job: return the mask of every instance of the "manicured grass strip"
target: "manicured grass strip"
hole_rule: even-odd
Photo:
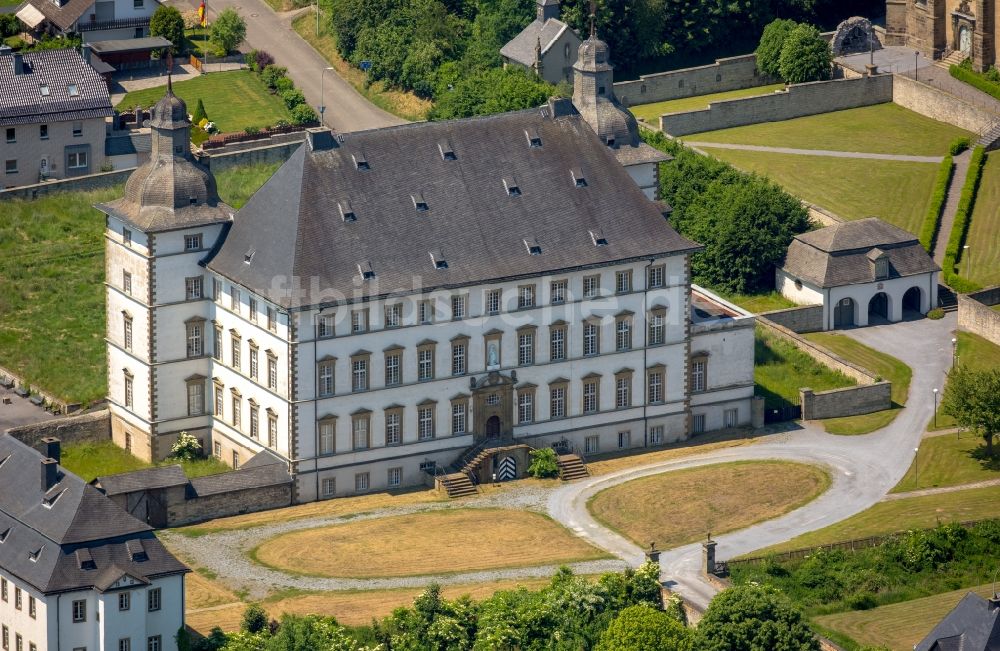
[[[945,282],[955,290],[959,292],[973,291],[980,288],[977,284],[965,278],[960,277],[955,266],[960,262],[969,227],[969,223],[976,200],[986,156],[984,147],[978,146],[973,151],[965,183],[963,187],[957,211],[945,253],[942,272]],[[989,246],[985,241],[982,246]]]
[[[193,112],[199,98],[203,101],[208,118],[224,133],[241,132],[250,126],[260,128],[274,125],[280,120],[291,122],[291,114],[280,97],[271,94],[253,71],[243,69],[232,71],[204,74],[189,80],[173,83],[174,93],[187,103],[189,112]],[[126,108],[141,105],[145,107],[154,105],[163,95],[165,90],[162,86],[128,93],[119,104],[117,108]]]
[[[528,511],[465,508],[386,517],[293,532],[267,540],[250,553],[255,561],[278,570],[304,575],[354,578],[431,575],[504,568],[566,563],[607,557],[606,553],[590,545],[544,515]]]
[[[958,485],[990,480],[1000,479],[1000,458],[988,459],[979,455],[985,448],[983,440],[979,435],[964,433],[960,436],[953,434],[944,434],[926,438],[921,442],[916,459],[904,477],[891,492],[895,493],[908,492],[914,490]]]
[[[755,294],[732,294],[720,292],[716,292],[725,299],[752,313],[757,314],[772,311],[798,307],[798,305],[775,290],[771,292]]]
[[[997,99],[1000,99],[1000,84],[988,81],[982,75],[958,65],[951,65],[949,68],[950,75],[955,78],[974,87],[979,90]]]
[[[940,227],[943,209],[947,198],[947,193],[954,171],[953,157],[949,155],[944,158],[940,165],[926,215],[919,236],[919,241],[928,253],[932,253]]]
[[[948,151],[950,143],[957,138],[971,135],[967,131],[923,116],[892,103],[838,111],[777,122],[769,122],[689,135],[683,140],[787,147],[792,148],[877,153],[936,156]]]
[[[830,477],[823,469],[803,464],[779,461],[728,463],[668,472],[638,479],[601,491],[590,500],[587,506],[596,519],[645,548],[654,541],[660,549],[669,549],[703,539],[707,532],[722,534],[775,518],[800,507],[821,494],[829,487]]]
[[[784,543],[754,552],[748,556],[759,556],[767,553],[806,548],[842,541],[857,539],[915,529],[931,528],[944,523],[996,518],[1000,517],[1000,485],[876,503],[870,509],[828,527],[804,534]]]
[[[869,610],[852,611],[816,617],[812,620],[825,629],[832,630],[846,636],[857,645],[867,645],[871,647],[884,647],[894,651],[911,651],[933,628],[970,590],[985,598],[991,597],[992,583],[971,588],[965,588],[927,597],[879,607]]]
[[[785,87],[783,83],[774,84],[710,94],[700,95],[652,103],[629,106],[629,110],[634,114],[636,118],[659,128],[659,117],[666,113],[689,111],[707,108],[711,102],[770,94]],[[630,101],[641,99],[641,95],[637,97],[629,97]]]
[[[1000,366],[1000,347],[982,337],[975,334],[962,331],[958,331],[955,336],[957,340],[957,363],[981,370],[993,367]],[[954,428],[957,424],[953,417],[942,412],[939,405],[937,416],[928,426],[928,430],[936,430]]]
[[[61,465],[87,482],[97,477],[133,471],[158,465],[171,465],[179,462],[189,478],[228,472],[230,468],[213,457],[191,461],[178,462],[172,460],[153,465],[134,456],[111,441],[105,441],[98,443],[71,444],[63,446]]]
[[[845,335],[834,333],[810,333],[803,336],[855,364],[867,369],[883,379],[892,383],[891,397],[893,405],[891,409],[869,414],[839,418],[826,419],[822,421],[827,431],[836,434],[852,435],[869,433],[883,427],[893,420],[906,402],[912,371],[906,364],[893,357],[864,345]]]
[[[839,158],[704,148],[708,153],[741,169],[766,175],[793,195],[829,210],[846,219],[858,219],[877,216],[915,234],[919,232],[926,213],[938,167],[930,163]]]
[[[962,258],[958,264],[958,270],[972,281],[986,287],[1000,284],[1000,155],[989,154],[987,157],[975,203],[967,238],[970,248],[962,250]]]
[[[755,393],[765,398],[765,406],[770,409],[783,408],[800,404],[799,389],[807,387],[817,392],[856,385],[854,380],[818,362],[795,346],[762,328],[758,328],[755,337]]]

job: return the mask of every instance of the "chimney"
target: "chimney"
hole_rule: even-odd
[[[335,139],[332,130],[326,127],[315,127],[306,129],[307,138],[311,151],[321,151],[330,150],[337,147]]]
[[[570,115],[573,115],[577,113],[576,109],[572,102],[569,98],[550,97],[548,101],[548,105],[550,116],[554,118]]]
[[[89,65],[91,64],[92,49],[90,43],[85,43],[81,45],[81,51],[80,51],[83,61]]]
[[[58,463],[61,463],[61,443],[59,438],[53,437],[45,437],[40,440],[45,446],[44,452],[45,457],[53,459]]]
[[[20,53],[13,53],[13,73],[16,75],[21,75],[25,73],[24,66],[23,55]]]
[[[58,483],[58,464],[55,459],[49,458],[41,460],[41,487],[43,492],[47,492]]]
[[[989,609],[991,611],[995,610],[1000,609],[1000,593],[994,593],[992,597],[988,599]]]

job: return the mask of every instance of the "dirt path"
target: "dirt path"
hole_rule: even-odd
[[[995,479],[953,486],[923,489],[901,493],[895,493],[884,496],[881,501],[885,502],[923,496],[941,494],[994,486],[1000,486],[1000,479]]]
[[[684,141],[685,145],[692,147],[753,151],[767,153],[787,154],[842,158],[879,160],[926,163],[940,163],[943,157],[939,156],[925,156],[838,151],[834,150],[802,149],[741,144],[703,142],[698,141]]]

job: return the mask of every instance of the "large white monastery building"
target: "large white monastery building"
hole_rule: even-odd
[[[265,448],[288,460],[299,502],[417,484],[483,441],[554,445],[588,454],[663,445],[705,430],[748,424],[753,390],[753,317],[705,292],[692,294],[689,257],[700,246],[677,235],[651,197],[661,155],[639,141],[635,119],[614,101],[606,45],[593,37],[581,44],[574,100],[552,100],[544,107],[493,116],[409,125],[341,135],[314,128],[305,143],[238,212],[219,200],[211,173],[190,158],[187,107],[169,91],[154,110],[152,158],[129,178],[124,198],[99,206],[107,215],[107,290],[110,405],[115,441],[142,457],[163,458],[181,431],[193,433],[214,454],[236,467]]]

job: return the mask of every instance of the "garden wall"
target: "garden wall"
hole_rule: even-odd
[[[243,143],[235,143],[222,148],[211,150],[201,161],[210,167],[214,174],[233,167],[259,164],[280,163],[287,161],[305,139],[305,131],[274,136],[267,140],[252,141]]]
[[[42,438],[49,437],[58,438],[65,444],[92,443],[111,440],[110,413],[105,409],[96,412],[51,420],[36,424],[17,427],[8,429],[6,433],[32,447],[38,446]]]
[[[770,320],[770,314],[757,316],[757,323],[773,334],[791,343],[817,361],[855,380],[862,385],[872,385],[878,382],[877,378],[872,372],[837,355],[831,351],[800,336],[790,329]]]
[[[800,400],[803,420],[809,420],[865,414],[884,410],[891,407],[891,383],[883,381],[871,385],[851,387],[830,390],[817,393],[808,388],[800,388]]]
[[[903,107],[930,118],[951,124],[975,133],[979,133],[990,126],[997,118],[993,114],[946,92],[903,75],[893,75],[893,102]]]
[[[17,198],[30,200],[42,195],[54,192],[69,191],[85,191],[101,189],[123,184],[134,169],[130,168],[108,172],[104,172],[65,179],[17,187],[0,191],[0,200]]]
[[[823,305],[808,306],[792,308],[764,313],[765,318],[795,333],[803,333],[821,331],[823,327]]]
[[[761,73],[757,70],[755,53],[739,56],[719,59],[713,64],[687,68],[640,76],[639,80],[619,82],[614,84],[614,93],[625,106],[657,102],[686,97],[755,87],[778,82]]]
[[[964,295],[958,295],[958,323],[959,327],[978,335],[999,346],[1000,346],[1000,312],[993,310],[990,306],[1000,304],[1000,286]]]
[[[211,519],[292,506],[292,480],[286,483],[262,487],[249,487],[243,490],[231,490],[210,495],[195,497],[167,504],[168,520],[168,527],[182,526]]]
[[[855,79],[841,79],[792,85],[785,89],[761,96],[712,102],[707,109],[667,114],[660,117],[660,127],[667,134],[675,136],[772,121],[781,121],[811,115],[889,102],[893,100],[893,79],[891,75],[877,75]]]

